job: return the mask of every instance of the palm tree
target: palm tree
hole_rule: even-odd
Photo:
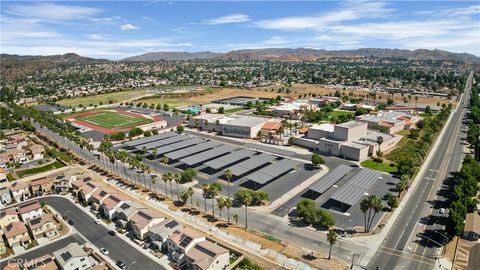
[[[407,182],[401,179],[396,185],[396,188],[398,192],[398,197],[400,197],[401,193],[405,190],[407,186]]]
[[[368,211],[369,207],[368,199],[366,198],[360,202],[360,208],[364,215],[364,227],[365,233],[367,230],[367,216],[366,212]]]
[[[164,180],[165,188],[165,194],[166,196],[164,197],[167,197],[168,193],[167,185],[168,179],[169,176],[167,174],[163,174],[162,177],[163,182]]]
[[[162,157],[162,163],[164,164],[165,174],[166,172],[167,166],[169,161],[168,157],[165,155]]]
[[[227,180],[228,184],[227,185],[227,197],[230,198],[230,181],[233,176],[232,171],[229,169],[225,170],[225,171],[224,175]]]
[[[155,148],[152,150],[152,153],[154,157],[154,164],[156,165],[154,165],[156,169],[157,156],[158,150],[159,149]]]
[[[117,158],[123,163],[125,163],[127,160],[128,156],[128,152],[126,150],[122,149],[117,152]],[[123,165],[124,177],[127,178],[126,168],[124,164]]]
[[[221,186],[214,184],[212,185],[210,185],[209,195],[211,196],[212,204],[212,215],[215,216],[215,198],[220,192],[220,188]]]
[[[153,192],[156,193],[156,189],[155,185],[157,181],[156,177],[158,176],[154,174],[153,176],[152,174],[151,182],[153,186]]]
[[[176,183],[176,184],[177,200],[180,200],[179,195],[179,182],[181,181],[181,177],[180,173],[176,173],[174,176],[174,180]]]
[[[220,218],[222,218],[222,210],[226,205],[225,206],[226,199],[222,197],[217,197],[216,202],[217,200],[217,204],[220,212]]]
[[[245,207],[245,229],[248,229],[248,206],[250,205],[252,201],[252,197],[250,195],[246,195],[243,199],[243,204]]]
[[[229,198],[225,198],[224,205],[227,209],[228,222],[230,222],[230,209],[233,205],[233,201]]]
[[[330,245],[329,252],[329,256],[328,258],[330,261],[331,257],[331,253],[333,245],[336,243],[337,239],[337,234],[333,231],[329,231],[327,235],[327,241],[328,241]]]
[[[190,198],[191,205],[193,208],[193,197],[194,191],[192,187],[189,187],[187,190],[188,193]]]
[[[234,220],[236,225],[238,225],[239,214],[238,216],[238,214],[234,214],[233,217]]]
[[[374,211],[374,213],[371,220],[370,221],[369,226],[369,230],[370,230],[375,217],[377,213],[381,211],[383,208],[382,200],[377,196],[375,194],[375,197],[372,197],[372,202],[371,206]]]
[[[210,189],[211,185],[206,183],[201,186],[201,188],[203,193],[204,201],[204,208],[206,214],[207,211],[207,206],[206,202],[207,198],[210,193]]]
[[[170,192],[172,200],[173,200],[173,193],[172,186],[172,182],[174,178],[174,177],[173,173],[169,172],[167,172],[168,179],[167,177],[170,187]]]

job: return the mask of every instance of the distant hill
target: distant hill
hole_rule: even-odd
[[[173,52],[164,51],[160,52],[153,52],[147,53],[140,55],[126,58],[121,61],[131,61],[129,62],[137,61],[141,62],[150,61],[162,61],[160,60],[175,61],[179,60],[182,61],[188,60],[205,59],[210,59],[218,57],[224,54],[220,53],[214,53],[209,51],[189,53],[190,52]]]
[[[37,71],[48,69],[63,65],[77,63],[86,62],[84,63],[106,61],[105,60],[83,57],[74,53],[68,53],[63,55],[38,56],[28,55],[23,56],[11,54],[0,54],[0,73],[7,79],[12,79],[21,76],[29,75]]]
[[[389,49],[368,48],[353,50],[333,50],[329,51],[320,49],[319,50],[315,49],[301,48],[296,49],[280,48],[268,48],[264,49],[249,49],[232,51],[221,56],[222,59],[230,59],[243,60],[247,59],[270,60],[296,61],[307,60],[312,60],[343,57],[345,58],[368,57],[373,56],[382,58],[393,57],[403,58],[413,60],[441,60],[456,61],[474,64],[480,64],[480,58],[474,55],[465,53],[455,53],[439,50],[430,50],[422,49],[410,51],[411,50]]]

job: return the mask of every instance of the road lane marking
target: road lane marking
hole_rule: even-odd
[[[414,258],[400,254],[397,254],[392,252],[386,251],[379,249],[376,250],[380,252],[395,256],[411,260],[425,264],[432,266],[435,266],[435,263],[431,263],[426,261]],[[423,257],[421,258],[423,259],[427,259],[429,258]]]

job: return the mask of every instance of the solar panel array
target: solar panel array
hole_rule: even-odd
[[[207,142],[202,143],[183,149],[166,154],[166,156],[170,159],[175,160],[188,156],[192,155],[205,150],[219,146],[222,144],[215,142],[211,141],[207,141]]]
[[[222,146],[203,152],[196,154],[192,156],[181,159],[180,161],[185,164],[191,166],[205,161],[230,152],[237,148],[230,145],[222,145]]]
[[[238,176],[250,171],[264,164],[274,160],[276,158],[273,156],[268,154],[262,153],[262,154],[254,156],[248,159],[229,168],[234,176]]]
[[[141,149],[144,147],[145,147],[149,150],[151,149],[160,147],[166,145],[178,142],[192,138],[192,137],[187,135],[181,134],[183,135],[179,135],[168,138],[161,140],[153,142],[148,143],[143,145],[138,146],[135,148]]]
[[[145,137],[127,142],[123,144],[130,147],[133,147],[139,145],[144,144],[155,141],[161,140],[169,137],[178,136],[178,134],[174,132],[167,132],[162,134],[154,135],[149,137]]]
[[[267,166],[245,177],[257,183],[262,185],[283,174],[295,168],[300,162],[288,159],[283,159],[283,160]]]
[[[331,171],[326,175],[320,178],[318,181],[311,185],[309,189],[321,194],[322,194],[346,175],[353,169],[352,167],[342,164],[341,164]]]
[[[358,173],[343,186],[334,193],[330,198],[331,199],[347,205],[353,206],[373,185],[376,181],[381,175],[380,172],[368,169],[364,169]]]
[[[157,153],[159,155],[163,155],[163,154],[179,150],[180,149],[194,145],[205,141],[204,139],[197,137],[189,137],[188,139],[181,141],[162,147],[158,148]]]
[[[246,149],[241,149],[241,150],[233,152],[229,154],[210,161],[204,164],[211,168],[216,170],[248,157],[254,155],[255,153],[254,151]]]

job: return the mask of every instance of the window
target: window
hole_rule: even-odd
[[[81,258],[80,260],[81,262],[85,261],[85,258]]]

